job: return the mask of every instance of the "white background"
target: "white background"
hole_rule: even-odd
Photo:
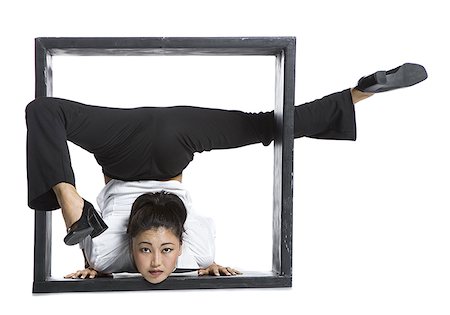
[[[79,1],[71,3],[44,0],[3,2],[0,8],[1,53],[0,66],[2,155],[1,160],[3,216],[1,232],[1,309],[24,310],[49,314],[92,312],[195,312],[201,314],[240,312],[283,312],[294,311],[305,314],[448,314],[450,310],[450,252],[449,154],[447,148],[449,105],[446,96],[449,66],[447,43],[449,24],[443,2],[437,1],[314,1],[171,1],[164,5],[162,1]],[[26,104],[34,98],[34,37],[50,36],[286,36],[297,36],[296,105],[354,85],[360,76],[408,62],[425,64],[429,74],[428,80],[412,88],[379,95],[356,105],[358,142],[347,142],[300,139],[295,142],[293,289],[204,290],[196,291],[133,292],[32,295],[31,290],[33,271],[33,212],[26,207],[25,129],[24,112]],[[251,250],[252,244],[235,244],[239,251]],[[220,175],[221,182],[233,184],[232,179]],[[217,185],[209,177],[199,184]],[[256,146],[263,152],[271,152],[270,148]],[[206,157],[197,163],[213,163]],[[239,149],[238,154],[246,155],[246,149]],[[195,192],[194,202],[202,200]],[[183,99],[176,102],[193,103]],[[101,81],[98,88],[106,88]]]

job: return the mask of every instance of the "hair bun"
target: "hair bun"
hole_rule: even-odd
[[[166,191],[162,191],[154,193],[147,193],[138,197],[133,204],[129,219],[127,233],[132,237],[134,237],[140,233],[148,230],[163,227],[170,229],[181,241],[184,230],[184,226],[187,216],[187,212],[183,202],[177,195]]]

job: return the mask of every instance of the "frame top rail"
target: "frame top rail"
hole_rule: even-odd
[[[98,38],[92,37],[41,37],[36,39],[36,43],[51,55],[105,56],[106,55],[124,56],[137,55],[277,55],[289,47],[295,47],[295,37],[102,37]]]

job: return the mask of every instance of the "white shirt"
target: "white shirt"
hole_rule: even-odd
[[[192,203],[189,193],[180,182],[174,180],[162,182],[158,181],[137,181],[127,182],[113,179],[109,181],[98,195],[97,200],[102,218],[108,226],[107,230],[100,235],[93,239],[89,236],[80,243],[80,248],[84,249],[85,255],[91,267],[98,271],[105,273],[136,272],[130,253],[128,236],[126,232],[132,205],[136,198],[145,193],[158,192],[163,190],[176,195],[183,201],[187,211],[187,218],[184,226],[185,230],[183,234],[182,253],[177,262],[177,268],[195,269],[208,267],[214,262],[215,250],[215,227],[212,219],[198,215],[192,209]]]

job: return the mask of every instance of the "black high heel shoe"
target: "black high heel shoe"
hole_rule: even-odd
[[[74,223],[69,227],[68,232],[64,239],[65,245],[74,245],[80,242],[89,235],[93,238],[99,235],[105,231],[108,227],[101,217],[94,208],[92,204],[85,200],[84,201],[83,211],[79,220]]]
[[[398,67],[387,71],[379,71],[374,73],[359,80],[356,89],[363,92],[372,93],[378,93],[411,86],[416,84],[426,79],[428,75],[424,67],[418,64],[406,63]]]

